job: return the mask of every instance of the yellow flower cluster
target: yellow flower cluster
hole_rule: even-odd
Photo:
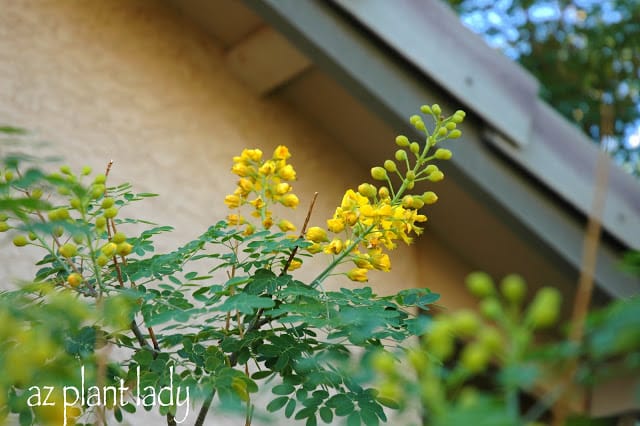
[[[227,216],[228,222],[233,225],[245,225],[245,235],[250,235],[255,232],[256,226],[240,214],[239,210],[242,206],[249,205],[252,209],[251,216],[259,219],[263,229],[270,229],[274,224],[273,212],[269,209],[269,205],[280,204],[289,208],[297,208],[300,199],[292,192],[292,186],[288,183],[296,179],[296,173],[292,165],[286,162],[291,156],[287,147],[281,145],[275,149],[271,159],[263,160],[263,152],[259,149],[244,149],[240,155],[233,158],[232,172],[240,177],[234,192],[226,196],[224,202],[231,209],[237,210]],[[282,232],[295,231],[295,227],[289,220],[280,220],[276,224]]]
[[[409,245],[413,240],[413,235],[420,235],[424,229],[417,224],[427,222],[427,217],[418,211],[426,204],[434,204],[437,200],[436,194],[430,191],[419,194],[410,193],[418,182],[437,182],[444,179],[444,173],[435,165],[430,163],[435,160],[449,160],[452,156],[451,150],[436,147],[442,140],[460,138],[461,132],[455,127],[464,120],[464,111],[457,111],[449,117],[442,116],[440,107],[435,104],[421,107],[421,113],[432,116],[435,125],[433,131],[429,131],[419,115],[412,116],[410,122],[417,130],[426,136],[424,143],[412,142],[405,136],[398,136],[395,141],[399,148],[395,153],[395,161],[390,159],[384,161],[383,165],[371,168],[371,177],[375,180],[385,182],[387,186],[377,187],[369,183],[363,183],[356,190],[348,189],[333,216],[327,220],[327,230],[334,234],[345,234],[345,238],[334,237],[330,240],[326,230],[320,227],[311,227],[306,234],[306,239],[313,244],[306,249],[312,253],[322,252],[335,256],[327,271],[343,261],[351,260],[355,267],[345,274],[350,280],[362,282],[367,281],[368,270],[390,271],[392,265],[387,252],[397,247],[397,239]],[[401,182],[394,188],[392,178]]]
[[[312,227],[306,232],[306,239],[314,243],[306,249],[312,253],[322,252],[338,256],[345,250],[351,250],[346,255],[356,266],[346,274],[349,279],[361,282],[367,281],[367,272],[373,269],[387,272],[392,268],[389,256],[385,251],[392,250],[397,247],[396,241],[401,240],[409,245],[413,240],[412,234],[420,235],[424,229],[416,224],[427,221],[427,216],[418,213],[418,208],[425,204],[424,198],[431,203],[435,194],[428,192],[420,196],[412,196],[412,204],[407,204],[404,199],[399,201],[390,198],[388,189],[384,187],[378,188],[368,183],[360,185],[357,192],[349,188],[344,195],[340,206],[336,208],[333,217],[327,220],[327,230],[334,234],[346,233],[346,239],[341,239],[337,236],[329,240],[327,233],[322,227]]]

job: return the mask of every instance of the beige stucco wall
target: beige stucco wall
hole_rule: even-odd
[[[244,147],[259,147],[268,153],[281,143],[290,146],[299,177],[294,189],[302,201],[292,220],[301,225],[314,190],[321,193],[311,221],[321,225],[337,204],[347,184],[355,187],[368,173],[341,150],[339,141],[331,139],[323,130],[278,99],[256,97],[225,69],[220,46],[172,11],[155,0],[66,1],[56,0],[0,0],[0,122],[30,129],[38,139],[50,141],[48,152],[58,152],[73,169],[87,164],[100,171],[112,159],[111,183],[130,181],[138,191],[161,193],[160,197],[145,202],[130,212],[155,222],[174,225],[177,231],[160,239],[159,250],[176,247],[226,215],[223,196],[234,188],[234,178],[229,172],[232,157]],[[389,274],[373,274],[371,283],[383,293],[395,288],[433,283],[437,290],[446,292],[458,285],[463,272],[454,272],[462,264],[431,240],[417,248],[399,250],[393,260],[393,271]],[[0,278],[4,286],[18,279],[28,279],[33,272],[32,259],[11,245],[6,234],[0,237]],[[323,265],[315,265],[301,276],[311,276]],[[353,285],[345,280],[331,284]]]

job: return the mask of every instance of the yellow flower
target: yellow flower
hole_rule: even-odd
[[[270,217],[266,217],[263,221],[263,227],[266,229],[270,229],[273,224],[273,219],[269,216]]]
[[[255,226],[251,224],[248,224],[243,233],[244,236],[248,236],[252,235],[255,231]]]
[[[227,217],[227,222],[231,225],[238,225],[243,224],[245,223],[245,219],[240,215],[234,214],[229,214]]]
[[[273,161],[266,161],[259,169],[259,173],[265,176],[266,176],[270,175],[274,173],[276,169],[276,166]]]
[[[278,226],[282,232],[295,231],[295,226],[290,221],[283,219],[278,222]]]
[[[360,254],[356,256],[353,259],[354,264],[359,268],[368,269],[373,269],[373,266],[370,261],[370,256],[367,254]]]
[[[237,208],[241,205],[241,200],[239,196],[234,194],[230,194],[225,197],[224,202],[229,208]]]
[[[256,162],[260,161],[262,157],[262,151],[259,149],[244,149],[242,153],[241,154],[241,158],[246,161],[246,160],[250,160]]]
[[[250,204],[254,206],[256,209],[260,209],[264,207],[265,205],[265,204],[261,197],[258,197],[251,201],[250,200]]]
[[[315,243],[306,248],[306,249],[309,253],[314,254],[318,253],[322,251],[322,247],[319,243]]]
[[[328,254],[338,254],[342,251],[343,247],[343,242],[339,239],[333,239],[329,244],[324,247],[324,252]]]
[[[291,186],[290,184],[284,182],[282,183],[278,183],[275,187],[275,193],[278,195],[283,195],[290,191],[292,187]]]
[[[246,164],[237,162],[232,166],[232,173],[233,173],[241,177],[244,177],[248,175],[250,169]]]
[[[327,226],[328,230],[334,233],[339,233],[343,231],[345,227],[345,223],[342,219],[334,218],[332,219],[328,219],[327,222]]]
[[[294,208],[298,206],[299,202],[299,201],[298,197],[294,194],[288,194],[284,196],[283,195],[282,201],[281,201],[284,206]]]
[[[240,187],[243,191],[246,194],[253,190],[253,183],[250,179],[243,177],[238,182],[238,187]]]
[[[391,263],[388,254],[382,253],[377,253],[372,256],[372,263],[374,268],[378,270],[386,272],[390,271],[391,267]]]
[[[273,158],[279,160],[286,160],[291,157],[291,155],[287,147],[283,145],[276,147],[273,154]]]
[[[307,230],[306,235],[307,240],[311,241],[315,243],[325,242],[328,241],[327,235],[325,230],[319,227],[312,227]]]
[[[364,282],[368,281],[367,274],[367,269],[361,268],[355,268],[351,270],[346,274],[349,279],[353,281],[360,282]]]
[[[282,179],[289,180],[295,180],[296,176],[296,173],[292,165],[286,165],[279,170],[278,174]]]
[[[289,266],[288,271],[292,271],[298,269],[302,266],[302,262],[298,260],[292,260]]]

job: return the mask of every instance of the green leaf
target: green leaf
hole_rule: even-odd
[[[273,412],[277,411],[286,405],[289,400],[289,397],[285,396],[281,396],[277,398],[276,398],[269,403],[266,408],[268,412]]]
[[[339,416],[345,416],[353,412],[354,409],[354,405],[350,398],[343,394],[337,394],[328,399],[325,406],[329,407],[334,408],[335,414]]]
[[[321,407],[319,410],[319,414],[321,419],[326,423],[330,424],[332,422],[333,418],[333,414],[332,410],[328,407]]]
[[[251,314],[255,311],[261,308],[265,309],[273,307],[275,304],[271,298],[252,295],[244,293],[238,293],[226,299],[223,304],[216,309],[226,312],[238,311],[247,314]]]
[[[273,387],[272,392],[273,393],[277,395],[288,395],[294,392],[295,388],[294,386],[286,383],[282,383],[284,384],[280,384]]]
[[[360,414],[356,411],[354,411],[348,416],[347,421],[347,426],[360,426],[361,422]]]
[[[252,379],[257,380],[263,379],[268,377],[274,374],[274,372],[269,370],[262,370],[264,371],[259,371],[252,374],[251,377]]]
[[[290,418],[294,412],[296,405],[297,404],[295,399],[291,398],[287,404],[285,408],[285,414],[286,418]]]
[[[315,416],[316,408],[317,407],[306,407],[297,412],[294,418],[297,420],[310,417]]]

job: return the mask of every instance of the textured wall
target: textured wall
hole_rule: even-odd
[[[159,248],[172,248],[186,241],[226,214],[222,198],[233,189],[234,180],[229,173],[231,157],[243,147],[257,146],[268,152],[280,143],[291,147],[300,180],[294,187],[302,202],[294,220],[301,224],[312,193],[319,190],[321,196],[312,220],[321,225],[339,201],[346,184],[356,185],[367,175],[315,124],[299,116],[283,102],[276,99],[259,99],[235,80],[224,67],[221,49],[210,38],[155,0],[78,1],[74,0],[0,0],[0,122],[31,129],[37,138],[51,142],[47,152],[58,152],[75,169],[87,164],[100,171],[111,158],[115,163],[111,173],[111,183],[129,181],[140,191],[160,192],[161,197],[147,202],[136,210],[141,216],[158,223],[175,225],[176,233],[160,240]],[[380,290],[416,285],[420,271],[436,279],[443,289],[445,282],[459,277],[437,271],[442,261],[415,269],[417,250],[401,249],[394,259],[393,273],[372,275],[374,284],[389,280]],[[5,235],[0,237],[0,276],[5,284],[32,275],[31,259],[13,247]],[[447,256],[431,245],[423,246],[433,261]]]

